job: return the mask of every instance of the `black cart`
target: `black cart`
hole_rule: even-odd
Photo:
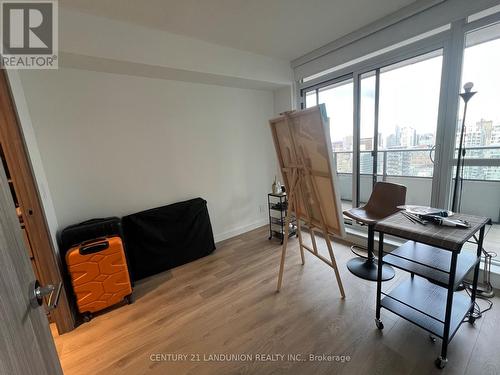
[[[466,320],[473,325],[475,319],[473,313],[485,225],[490,221],[488,218],[459,214],[452,217],[466,221],[471,225],[468,229],[440,226],[430,223],[424,225],[409,221],[402,213],[397,213],[377,223],[375,230],[379,232],[378,278],[377,283],[376,324],[379,329],[385,328],[379,316],[382,307],[424,329],[442,340],[441,354],[435,361],[437,367],[444,368],[447,362],[447,351],[448,345],[461,325]],[[381,270],[384,263],[411,273],[410,278],[394,288],[388,293],[382,291]],[[391,252],[384,252],[384,234],[389,234],[409,241]],[[472,269],[474,269],[471,294],[457,292],[457,288]],[[472,238],[477,245],[477,252],[462,251],[462,246]]]
[[[286,193],[277,194],[273,193],[269,193],[268,196],[269,228],[269,241],[274,237],[280,239],[282,245],[285,234],[285,223],[287,212],[288,206],[288,202]],[[297,231],[296,219],[292,216],[290,222],[289,233],[289,237],[298,234]]]

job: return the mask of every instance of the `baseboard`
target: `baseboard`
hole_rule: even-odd
[[[258,228],[267,224],[268,224],[268,218],[262,218],[252,223],[237,227],[227,231],[217,234],[214,236],[216,244],[217,243],[222,241],[236,236]]]

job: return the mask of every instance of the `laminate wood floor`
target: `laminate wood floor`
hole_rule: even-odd
[[[267,233],[264,227],[220,243],[212,255],[137,283],[134,291],[137,302],[110,310],[67,334],[54,337],[65,375],[114,374],[391,374],[500,374],[500,298],[494,298],[495,306],[473,325],[463,324],[449,346],[449,363],[444,370],[436,369],[433,362],[440,352],[440,340],[432,344],[427,333],[387,311],[381,310],[385,329],[380,332],[374,325],[376,284],[356,278],[347,271],[345,264],[352,256],[348,246],[335,242],[334,247],[346,293],[346,300],[341,300],[333,270],[307,252],[305,266],[301,266],[297,238],[291,240],[286,262],[283,288],[279,294],[275,291],[279,264],[280,242],[267,240]],[[383,285],[388,290],[408,275],[398,270],[396,277]],[[321,239],[319,246],[326,252],[326,247]],[[311,360],[310,354],[318,356]]]

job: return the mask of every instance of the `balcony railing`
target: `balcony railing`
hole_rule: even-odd
[[[411,148],[406,149],[391,149],[379,150],[377,156],[377,174],[383,178],[399,176],[404,177],[416,177],[431,178],[433,175],[433,148]],[[464,170],[464,179],[475,180],[500,181],[500,146],[477,146],[473,147],[467,147],[466,162]],[[339,174],[352,174],[353,151],[334,151],[334,167]],[[372,151],[360,151],[360,175],[372,174],[373,166]]]
[[[490,217],[495,222],[500,222],[500,146],[489,146],[485,147],[473,147],[467,148],[467,162],[464,171],[464,180],[462,194],[462,212]],[[408,187],[406,204],[429,205],[432,189],[433,162],[431,158],[432,148],[422,148],[420,149],[394,149],[378,151],[377,173],[379,180],[403,184]],[[335,151],[334,156],[334,167],[338,171],[341,197],[342,201],[352,201],[352,151]],[[373,160],[371,151],[360,151],[360,184],[359,189],[361,202],[366,202],[371,194],[372,184],[372,166]],[[448,178],[452,178],[451,171]]]

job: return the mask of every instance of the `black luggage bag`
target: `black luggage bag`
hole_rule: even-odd
[[[122,217],[126,246],[130,256],[131,272],[135,281],[164,271],[195,260],[210,254],[216,249],[206,201],[200,197],[190,200],[148,210]]]
[[[123,238],[121,222],[120,218],[116,217],[108,217],[106,218],[100,218],[88,220],[83,222],[66,227],[61,233],[60,239],[61,245],[61,252],[64,253],[70,248],[85,241],[87,241],[102,237],[118,236]],[[65,256],[65,253],[60,255]]]

